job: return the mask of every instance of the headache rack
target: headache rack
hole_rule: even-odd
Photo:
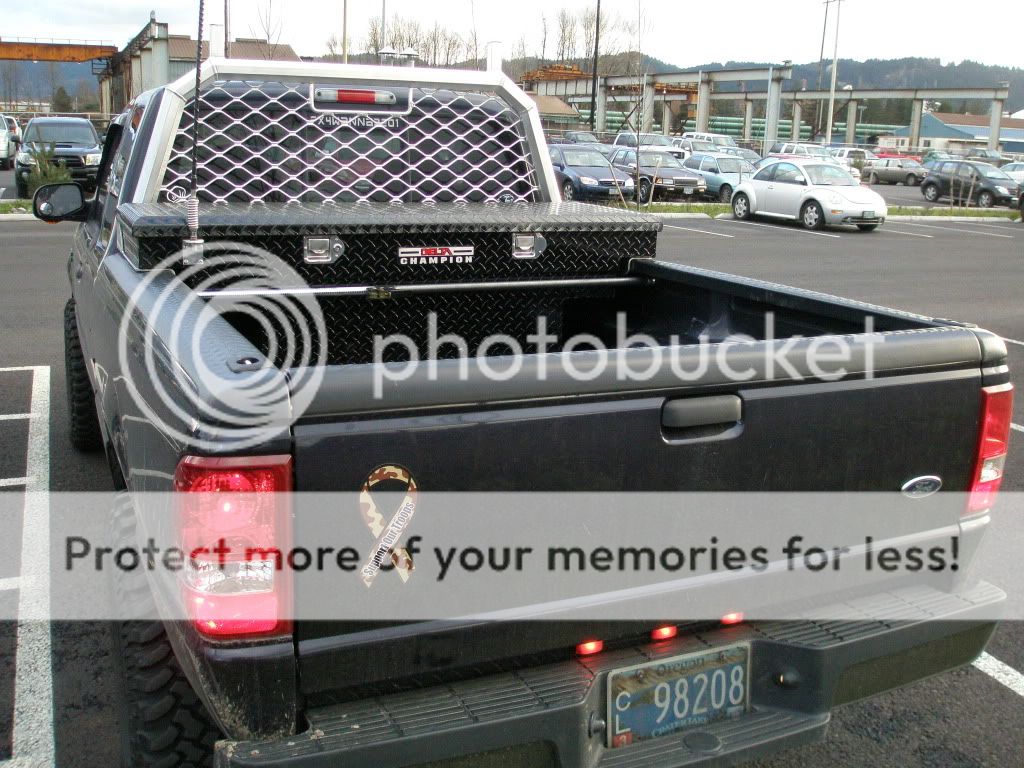
[[[473,350],[488,336],[504,333],[532,352],[528,338],[542,316],[550,333],[561,336],[568,307],[584,313],[586,304],[644,280],[629,274],[632,259],[654,259],[659,221],[626,211],[561,201],[534,101],[500,72],[210,59],[201,66],[198,96],[192,74],[167,86],[153,122],[156,127],[143,178],[129,203],[120,205],[119,236],[124,252],[138,269],[185,269],[180,252],[187,231],[184,201],[190,191],[193,106],[198,106],[197,179],[199,234],[208,249],[228,241],[261,248],[293,270],[291,280],[258,288],[211,280],[209,272],[193,272],[188,279],[212,306],[267,293],[314,295],[326,321],[329,363],[362,363],[372,361],[374,335],[404,334],[425,350],[429,317],[434,315],[438,334],[459,334]],[[270,351],[288,330],[277,329],[277,339],[269,339],[240,315],[228,319],[259,348]],[[405,351],[389,348],[385,360],[405,360]],[[439,358],[459,354],[453,346],[430,353]],[[508,354],[508,346],[496,345],[482,354]],[[221,249],[217,270],[226,263]]]

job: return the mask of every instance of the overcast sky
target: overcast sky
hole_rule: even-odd
[[[646,53],[682,68],[715,61],[743,60],[805,63],[819,59],[825,5],[819,0],[737,0],[715,3],[686,0],[640,0],[644,31],[641,47]],[[1020,67],[1024,62],[1018,37],[1024,26],[1024,5],[1018,0],[993,0],[972,5],[939,0],[843,0],[838,53],[845,58],[940,57],[943,63],[972,59],[983,63]],[[118,0],[115,20],[110,0],[3,0],[4,36],[105,40],[122,47],[146,24],[152,9],[159,21],[169,23],[171,34],[195,34],[198,0]],[[501,40],[507,53],[525,35],[528,53],[539,52],[541,17],[546,14],[551,31],[559,7],[578,11],[595,3],[591,0],[386,0],[387,13],[416,18],[428,26],[435,21],[464,34],[471,32],[474,15],[479,41]],[[269,6],[275,26],[280,24],[280,42],[291,44],[302,55],[324,54],[326,40],[332,32],[340,36],[343,0],[232,0],[232,37],[262,36],[258,14]],[[370,16],[382,12],[379,0],[349,0],[349,36],[356,50],[360,49]],[[637,19],[636,0],[603,0],[602,13]],[[224,0],[207,0],[207,22],[220,23],[223,18]],[[832,56],[832,27],[836,14],[833,3],[825,56]],[[549,31],[548,56],[552,56],[555,32]],[[961,13],[965,20],[979,23],[960,24],[955,21]],[[636,48],[622,40],[619,47]]]

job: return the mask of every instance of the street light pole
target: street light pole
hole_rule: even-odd
[[[837,76],[839,28],[841,13],[841,4],[844,0],[834,0],[837,5],[836,25],[835,34],[834,53],[831,77],[830,94],[827,119],[826,142],[830,144],[832,140],[833,117]]]
[[[595,35],[593,59],[592,88],[590,114],[590,125],[591,131],[595,131],[596,121],[596,112],[598,81],[599,36],[600,32],[600,0],[597,0],[595,27]]]
[[[382,0],[381,27],[380,42],[382,47],[388,47],[386,41],[386,0]]]
[[[343,55],[343,63],[348,64],[348,47],[347,24],[347,0],[343,0],[343,33],[342,37]]]
[[[817,84],[817,90],[821,90],[822,84],[824,55],[825,39],[826,39],[829,9],[832,0],[824,0],[825,9],[819,61]],[[816,100],[815,128],[816,132],[820,133],[822,127],[821,122],[821,100]]]

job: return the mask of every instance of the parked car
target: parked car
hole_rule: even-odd
[[[993,165],[975,161],[957,160],[955,161],[944,161],[931,169],[921,185],[922,194],[928,202],[935,202],[946,196],[955,202],[975,203],[980,207],[986,208],[997,205],[1017,206],[1020,192],[1019,184],[1005,172]]]
[[[706,132],[684,132],[683,138],[688,139],[693,139],[710,143],[715,145],[719,148],[726,147],[733,147],[737,146],[733,137],[726,134]]]
[[[222,136],[224,152],[241,151],[281,114],[282,82],[294,96],[276,182],[328,205],[295,205],[261,180],[265,165],[230,166],[244,183],[220,184],[224,155],[200,152],[195,169],[203,203],[193,221],[211,259],[186,262],[180,249],[189,209],[165,194],[190,167],[187,146],[167,141],[189,127],[195,75],[141,94],[110,124],[96,200],[88,204],[76,183],[40,187],[32,207],[43,220],[79,223],[66,245],[40,239],[39,259],[69,276],[63,308],[68,435],[76,449],[109,452],[78,467],[108,467],[119,496],[108,543],[131,554],[150,536],[175,543],[178,565],[166,583],[138,565],[106,569],[115,582],[109,679],[97,679],[96,699],[120,715],[120,736],[105,746],[113,765],[246,767],[463,765],[721,766],[825,737],[832,708],[969,663],[986,648],[1001,591],[948,578],[940,589],[900,590],[900,581],[866,580],[856,594],[822,585],[814,598],[777,588],[786,561],[725,573],[731,583],[809,612],[804,620],[769,621],[730,612],[723,621],[602,620],[601,613],[623,603],[622,587],[585,592],[591,611],[575,620],[548,620],[565,579],[550,578],[544,592],[523,593],[518,574],[508,573],[509,592],[526,596],[508,622],[472,611],[457,621],[407,618],[431,569],[419,567],[408,589],[376,581],[373,603],[392,611],[387,621],[362,620],[368,585],[356,572],[325,570],[322,557],[343,543],[382,556],[418,541],[443,544],[444,492],[502,492],[502,505],[478,504],[479,530],[516,542],[529,492],[560,496],[724,491],[902,493],[938,488],[985,502],[908,511],[898,531],[911,553],[955,535],[961,573],[968,573],[988,525],[1010,431],[1011,381],[1004,341],[984,329],[656,259],[659,220],[611,209],[560,202],[550,166],[534,153],[544,142],[529,119],[501,123],[510,144],[495,141],[481,91],[520,104],[528,99],[508,78],[467,70],[445,76],[445,101],[435,100],[436,74],[425,68],[352,68],[234,60],[230,83],[216,61],[200,67],[200,93],[233,98],[232,111],[200,110],[200,129]],[[420,96],[394,128],[404,145],[448,129],[470,139],[452,144],[446,179],[427,152],[391,154],[409,184],[394,184],[394,170],[348,179],[345,199],[305,149],[323,134],[304,130],[321,115],[307,98],[315,83],[339,89],[374,85]],[[249,247],[274,242],[303,283],[321,286],[313,303],[328,317],[313,385],[258,315],[264,286],[295,290],[288,278],[240,279],[246,303],[216,298],[240,286],[209,277],[218,239]],[[596,365],[591,347],[536,345],[539,321],[557,317],[556,339],[582,333],[622,354],[637,336],[615,338],[618,313],[649,340],[630,349],[630,360],[650,366],[643,377]],[[370,378],[398,370],[375,354],[374,335],[413,332],[424,354],[407,379],[375,394]],[[427,314],[455,338],[503,334],[527,353],[517,358],[503,342],[461,359],[427,350]],[[838,510],[820,506],[808,520],[836,546],[834,563],[859,570],[863,545]],[[628,601],[666,605],[666,593],[719,596],[718,581],[671,571],[669,582],[630,586]],[[681,526],[668,533],[641,514],[628,516],[630,528],[682,555],[688,524],[705,510],[679,506]],[[850,351],[844,376],[811,375],[809,346],[841,338]],[[330,133],[345,149],[389,146],[397,134],[365,130],[353,119]],[[246,403],[283,403],[271,432],[233,430]],[[565,514],[522,541],[542,546],[554,530],[588,531],[586,514]],[[489,175],[467,192],[466,173],[522,166],[522,154],[536,170],[536,180]],[[371,495],[394,496],[393,488],[409,494],[389,526]],[[341,504],[320,520],[302,499],[329,492]],[[138,507],[158,492],[171,496],[169,513],[143,518]],[[316,546],[322,565],[300,571],[292,544]],[[220,557],[226,538],[265,564]],[[427,493],[413,529],[404,530],[417,488]],[[416,266],[396,270],[398,242]],[[892,607],[900,600],[916,618],[900,622]],[[727,705],[723,668],[733,662]],[[260,398],[236,396],[257,382]],[[624,710],[633,730],[615,730]],[[474,574],[452,588],[474,590]]]
[[[626,132],[620,132],[616,137],[614,144],[620,147],[637,147],[638,136],[640,146],[650,150],[668,153],[677,158],[684,159],[688,155],[687,151],[680,147],[675,145],[670,137],[659,134]]]
[[[693,152],[702,152],[707,153],[717,151],[717,147],[713,143],[696,139],[680,138],[672,138],[672,144],[685,152],[680,158],[686,160]]]
[[[935,161],[954,160],[959,158],[948,152],[940,150],[930,150],[923,156],[922,163],[926,165],[931,162]]]
[[[828,163],[842,167],[859,182],[861,175],[860,169],[836,157],[824,146],[812,143],[794,142],[781,142],[774,144],[766,157],[793,159],[814,158],[822,162]]]
[[[756,151],[741,147],[736,146],[732,147],[724,146],[719,148],[719,151],[737,156],[752,164],[759,162],[762,158]]]
[[[581,143],[574,146],[582,147],[600,152],[606,159],[616,152],[618,148],[613,145],[604,143]]]
[[[563,139],[562,143],[600,143],[598,138],[593,132],[587,131],[566,131],[563,135]]]
[[[633,199],[636,184],[630,175],[611,166],[606,157],[599,152],[580,145],[549,145],[549,152],[561,192],[563,200],[582,199],[599,200],[619,199],[620,195],[626,199]]]
[[[1024,162],[1013,162],[1001,167],[1001,170],[1009,176],[1020,185],[1024,185]]]
[[[12,166],[17,150],[18,140],[16,135],[12,132],[11,127],[7,120],[6,116],[0,114],[0,169],[5,170],[9,170]]]
[[[999,151],[986,148],[969,148],[964,157],[969,160],[975,160],[991,164],[998,167],[1009,162],[1009,158],[1007,158]]]
[[[864,163],[868,161],[877,159],[876,154],[867,149],[852,147],[838,147],[830,150],[831,154],[838,159],[845,162],[850,165],[856,162]]]
[[[887,205],[883,198],[868,187],[862,186],[843,168],[834,164],[822,162],[816,158],[796,160],[781,159],[764,166],[751,178],[738,185],[731,200],[735,219],[743,220],[759,215],[798,220],[808,229],[820,229],[827,225],[853,224],[863,231],[872,231],[884,222],[887,215]]]
[[[97,134],[91,122],[81,118],[55,117],[38,117],[31,119],[25,129],[23,141],[16,156],[15,180],[19,197],[26,197],[28,177],[36,162],[31,154],[33,149],[52,148],[55,162],[65,165],[73,180],[90,192],[94,189],[101,156],[101,148]]]
[[[908,186],[915,186],[921,183],[928,173],[928,169],[916,160],[905,158],[898,159],[892,158],[879,158],[865,162],[861,171],[870,184],[876,184],[885,183],[890,184],[903,183]]]
[[[636,188],[638,199],[645,203],[657,198],[686,197],[702,197],[706,193],[707,183],[701,175],[684,167],[680,161],[668,153],[644,149],[639,152],[639,166],[636,149],[621,149],[611,158],[614,166],[629,174],[638,177]]]
[[[694,153],[684,162],[684,166],[698,172],[707,182],[706,196],[727,203],[731,201],[733,191],[742,181],[756,173],[753,165],[743,159],[727,153],[720,152],[715,154]]]

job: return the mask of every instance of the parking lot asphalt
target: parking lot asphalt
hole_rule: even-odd
[[[1024,281],[1024,225],[1007,223],[891,223],[870,234],[848,229],[810,233],[791,225],[696,219],[669,220],[659,242],[659,258],[808,288],[933,315],[975,322],[1009,339],[1024,342],[1024,321],[1019,295]],[[101,456],[78,454],[70,447],[64,401],[62,310],[68,293],[65,269],[72,226],[0,222],[0,370],[0,381],[0,415],[28,414],[43,419],[47,456],[38,456],[40,429],[21,419],[0,420],[0,463],[9,477],[45,476],[50,490],[110,490],[107,468]],[[809,766],[947,768],[1021,765],[1024,752],[1024,698],[976,667],[967,667],[837,711],[827,741],[756,763],[758,767]],[[49,738],[56,765],[79,767],[116,764],[115,676],[108,650],[108,627],[97,623],[56,623],[29,648],[49,652],[49,689],[36,678],[28,689],[38,698],[52,693],[52,700],[15,701],[14,648],[22,649],[15,626],[0,624],[0,761],[10,756],[13,741],[31,731],[43,745],[44,765],[51,764],[44,745]],[[1024,670],[1024,623],[1003,623],[989,648],[991,655],[1017,670]],[[1014,432],[1005,490],[1024,491],[1024,433]],[[1011,365],[1018,391],[1024,391],[1024,343],[1010,344]],[[18,599],[15,591],[3,589],[6,571],[0,573],[0,600]],[[1014,422],[1024,425],[1024,398],[1017,397]],[[27,485],[14,484],[0,491],[20,494]],[[41,403],[39,381],[45,381],[46,410]]]
[[[16,199],[16,192],[14,174],[14,169],[9,170],[0,170],[0,187],[3,191],[0,199]]]

